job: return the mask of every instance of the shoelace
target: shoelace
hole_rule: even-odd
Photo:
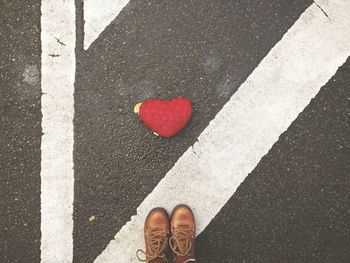
[[[148,231],[148,232],[146,236],[148,238],[148,242],[145,243],[149,245],[148,250],[150,254],[148,255],[145,251],[141,249],[137,250],[136,255],[139,261],[146,262],[148,262],[154,259],[158,258],[162,258],[166,260],[165,256],[161,255],[165,249],[167,245],[168,241],[167,234],[163,229],[155,229]],[[141,253],[143,254],[145,258],[143,259],[138,255]]]
[[[187,226],[178,226],[177,228],[172,230],[172,235],[169,240],[169,243],[170,247],[175,254],[179,256],[187,256],[190,252],[192,248],[193,244],[193,230],[191,227]]]

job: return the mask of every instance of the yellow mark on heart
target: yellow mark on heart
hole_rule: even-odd
[[[134,112],[138,114],[140,110],[141,104],[143,103],[137,103],[134,108]]]

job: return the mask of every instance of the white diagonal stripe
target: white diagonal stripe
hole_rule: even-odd
[[[96,40],[103,30],[117,17],[120,12],[127,4],[130,0],[84,0],[84,22],[85,20],[84,29],[84,49],[87,50],[92,43],[92,42]]]
[[[177,203],[187,203],[193,208],[197,220],[198,234],[204,229],[227,201],[234,193],[240,184],[269,150],[291,123],[308,104],[321,88],[335,73],[338,67],[345,62],[350,53],[350,1],[344,0],[332,1],[318,1],[318,5],[329,15],[328,19],[316,4],[311,5],[302,15],[294,25],[274,47],[199,137],[199,142],[195,143],[194,150],[189,148],[160,182],[153,191],[140,205],[137,210],[137,214],[120,230],[95,262],[99,263],[116,262],[120,263],[137,262],[135,255],[136,249],[144,247],[143,232],[143,224],[147,214],[152,207],[161,206],[170,211]]]
[[[74,111],[73,102],[75,67],[75,0],[62,1],[52,0],[43,0],[41,4],[41,35],[42,51],[41,88],[43,93],[41,101],[42,107],[42,129],[43,133],[41,147],[41,263],[67,263],[72,262],[73,254],[73,240],[72,236],[73,226],[73,186],[74,182],[73,173],[73,115]]]

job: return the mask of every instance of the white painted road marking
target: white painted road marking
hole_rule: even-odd
[[[194,145],[194,150],[189,148],[160,182],[150,195],[141,203],[137,210],[137,214],[119,232],[95,262],[99,263],[116,262],[121,263],[138,262],[135,257],[135,250],[144,247],[143,234],[143,224],[147,214],[151,208],[161,206],[170,211],[177,203],[188,203],[193,209],[196,216],[198,227],[198,234],[202,232],[227,201],[234,193],[239,185],[253,169],[291,123],[334,74],[339,66],[343,64],[350,53],[350,1],[346,0],[339,1],[319,1],[318,5],[329,15],[328,19],[316,4],[310,6],[276,46],[269,53],[199,137],[199,142]]]
[[[85,20],[84,29],[84,49],[87,50],[94,40],[95,41],[98,37],[104,30],[116,17],[120,12],[127,4],[130,0],[84,0],[84,22]]]
[[[72,236],[73,226],[73,190],[74,186],[73,167],[73,116],[74,112],[73,101],[75,70],[75,0],[60,1],[54,0],[43,0],[41,4],[41,34],[42,54],[41,60],[42,64],[41,73],[42,77],[41,84],[43,95],[41,100],[42,108],[42,129],[43,133],[41,145],[41,250],[41,262],[50,263],[65,263],[72,262],[73,254],[73,240]]]

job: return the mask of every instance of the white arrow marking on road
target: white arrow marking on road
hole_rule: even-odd
[[[318,5],[328,14],[329,19],[316,4],[311,5],[302,15],[294,25],[274,47],[199,137],[199,142],[194,144],[194,150],[189,148],[160,182],[153,191],[140,205],[137,210],[137,214],[119,231],[100,256],[96,259],[96,263],[116,262],[121,263],[138,262],[135,257],[135,250],[144,247],[143,230],[143,224],[147,214],[151,208],[159,206],[163,207],[170,211],[177,203],[187,203],[193,208],[197,220],[198,234],[202,232],[247,176],[278,139],[281,133],[285,131],[291,123],[334,74],[339,66],[343,64],[350,53],[350,0],[333,0],[331,1],[319,1]]]
[[[96,40],[100,34],[116,17],[120,12],[127,4],[130,0],[84,0],[84,18],[85,22],[84,27],[84,49],[87,50],[92,43],[92,42]]]
[[[41,39],[42,49],[41,60],[42,64],[41,73],[41,87],[43,94],[41,99],[42,109],[42,129],[43,133],[41,147],[41,262],[48,263],[67,263],[72,262],[73,254],[73,240],[72,236],[73,226],[73,187],[74,183],[73,170],[73,116],[74,112],[73,101],[75,70],[75,0],[60,1],[54,0],[43,0],[41,4]]]

